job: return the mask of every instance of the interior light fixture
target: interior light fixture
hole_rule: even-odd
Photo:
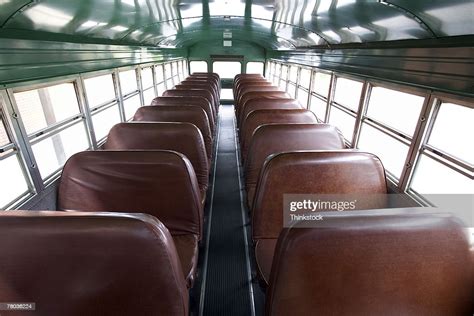
[[[232,45],[232,41],[230,40],[224,40],[223,42],[223,46],[226,47],[231,47]]]

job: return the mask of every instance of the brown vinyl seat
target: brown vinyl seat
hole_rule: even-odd
[[[107,211],[128,213],[132,212],[149,214],[158,218],[169,229],[174,241],[188,286],[191,287],[194,279],[198,253],[198,243],[202,235],[203,213],[198,183],[191,163],[185,156],[176,152],[163,150],[164,151],[93,151],[81,152],[74,155],[66,162],[60,180],[58,192],[58,210],[64,210],[98,212]]]
[[[449,214],[433,210],[431,214],[407,210],[378,210],[343,213],[324,213],[324,220],[319,222],[315,228],[304,228],[296,227],[284,229],[279,238],[267,294],[265,316],[291,315],[402,315],[407,316],[430,315],[474,315],[473,264],[470,257],[468,237],[458,219]]]
[[[195,105],[201,107],[205,112],[209,121],[209,125],[212,131],[216,130],[215,129],[215,121],[216,117],[215,115],[213,106],[206,98],[193,96],[190,97],[180,96],[175,97],[169,96],[165,97],[157,97],[153,99],[151,105],[155,106],[158,105],[178,105],[182,106]]]
[[[238,99],[236,101],[239,106],[243,106],[241,102],[243,97],[248,93],[252,92],[277,91],[282,91],[280,87],[272,85],[267,85],[259,86],[253,85],[249,85],[247,86],[239,87],[240,89],[241,90],[237,91],[238,95]]]
[[[196,175],[200,190],[202,203],[204,204],[208,187],[209,171],[208,159],[204,142],[201,132],[195,125],[185,122],[133,122],[131,123],[119,123],[112,127],[103,148],[106,150],[170,150],[178,152],[182,154],[188,158],[192,165]]]
[[[180,90],[175,89],[171,90],[166,90],[163,94],[163,96],[186,97],[204,97],[213,107],[213,113],[217,113],[218,112],[216,107],[215,106],[214,99],[212,94],[210,91],[202,89],[192,89]]]
[[[211,78],[202,78],[204,79],[198,78],[189,78],[180,82],[180,84],[185,85],[190,85],[197,84],[204,85],[211,88],[217,99],[219,99],[220,95],[218,86],[215,83]]]
[[[377,196],[368,200],[360,199],[355,209],[383,208],[387,206],[387,201],[383,198],[387,191],[385,172],[382,164],[378,158],[372,154],[348,150],[340,150],[338,151],[306,151],[279,153],[268,158],[264,165],[259,178],[252,209],[252,236],[255,243],[255,253],[259,275],[264,284],[268,283],[274,251],[278,236],[283,227],[283,195],[288,194],[353,194],[362,195],[373,194]]]
[[[242,123],[242,122],[245,117],[250,113],[255,110],[268,109],[301,109],[303,108],[301,104],[298,100],[290,98],[269,99],[264,97],[260,98],[255,98],[248,101],[240,110],[237,114],[239,115],[237,121],[240,128]]]
[[[174,89],[179,90],[203,90],[208,91],[211,93],[212,99],[212,105],[213,103],[215,109],[217,109],[219,105],[219,98],[217,94],[212,88],[212,87],[206,84],[193,83],[191,84],[179,84],[175,85]]]
[[[35,302],[35,311],[1,311],[6,315],[93,316],[132,315],[188,315],[188,292],[175,246],[167,228],[157,218],[144,214],[128,214],[81,212],[33,211],[9,211],[0,213],[0,301],[5,302]]]
[[[213,141],[208,119],[206,114],[203,109],[198,106],[177,106],[170,105],[168,106],[148,106],[140,107],[136,112],[132,121],[165,122],[187,122],[193,124],[200,130],[204,140],[209,166],[212,156],[212,151]]]
[[[247,202],[251,210],[259,175],[265,161],[270,155],[282,152],[304,150],[336,150],[345,148],[344,138],[335,126],[324,124],[269,124],[258,127],[254,133],[250,143],[244,170],[245,170],[245,181],[247,196]]]
[[[235,85],[233,90],[235,96],[240,96],[241,90],[246,87],[251,86],[271,86],[274,84],[264,79],[243,79],[233,84]]]
[[[248,101],[255,98],[264,98],[273,99],[286,98],[290,98],[290,96],[288,93],[281,91],[251,91],[241,96],[240,100],[241,100],[239,104],[235,104],[237,105],[236,110],[238,114],[241,109],[241,107],[243,108]]]
[[[242,126],[240,130],[240,138],[241,152],[244,163],[245,162],[249,145],[253,134],[260,125],[273,124],[305,123],[307,124],[318,123],[317,119],[313,112],[303,109],[264,109],[254,111],[249,114],[242,123]]]

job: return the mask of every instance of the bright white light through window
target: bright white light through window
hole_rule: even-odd
[[[353,134],[355,123],[355,118],[352,116],[344,112],[333,106],[330,113],[329,123],[334,125],[340,129],[345,139],[350,143],[352,142]]]
[[[132,92],[137,91],[138,87],[137,86],[137,79],[135,70],[129,70],[127,71],[123,71],[119,73],[120,83],[122,93],[122,97],[123,96]]]
[[[264,65],[263,62],[248,62],[246,65],[246,73],[250,73],[260,74],[264,75],[263,74]]]
[[[153,86],[153,76],[152,69],[150,68],[145,68],[141,70],[142,85],[144,89],[146,89]]]
[[[424,97],[397,91],[380,87],[373,87],[370,96],[367,114],[368,116],[388,125],[408,135],[412,136],[416,127],[424,101]]]
[[[3,181],[0,181],[0,208],[4,208],[8,204],[28,191],[27,184],[20,166],[19,160],[17,155],[13,155],[5,159],[0,159],[0,170],[2,170],[2,175]]]
[[[208,72],[208,68],[207,63],[206,61],[191,61],[190,64],[190,71],[191,73],[198,72]]]
[[[241,64],[240,62],[230,61],[217,61],[213,63],[213,72],[217,73],[220,77],[222,79],[233,79],[236,75],[241,73]]]
[[[319,72],[318,72],[314,74],[313,85],[313,90],[318,94],[327,98],[329,93],[329,89],[331,80],[331,75]]]
[[[344,78],[337,78],[336,84],[336,88],[335,92],[334,101],[351,109],[357,111],[358,109],[363,83],[356,81]]]
[[[93,115],[92,118],[95,133],[97,141],[99,141],[107,136],[112,126],[121,121],[118,106],[114,105],[109,108],[98,113]]]
[[[85,79],[84,82],[88,103],[89,107],[92,108],[102,104],[116,100],[116,97],[112,78],[111,74]]]

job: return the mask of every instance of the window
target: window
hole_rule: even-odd
[[[305,89],[309,89],[310,84],[311,70],[303,68],[302,67],[300,74],[300,78],[299,85],[305,88]]]
[[[334,101],[332,102],[329,117],[329,123],[337,126],[341,131],[344,137],[348,143],[352,143],[353,134],[355,126],[357,111],[363,84],[359,82],[343,78],[337,78],[336,85],[336,93],[334,97]],[[329,87],[326,80],[324,83],[325,87]]]
[[[111,127],[116,123],[120,122],[120,117],[118,114],[118,102],[115,93],[113,83],[113,78],[111,74],[85,79],[84,82],[86,95],[91,111],[92,123],[96,139],[99,142],[107,135]],[[114,112],[110,109],[115,109],[118,117],[111,116],[109,120],[115,122],[111,125],[106,123],[103,118],[104,114]],[[101,94],[102,90],[104,94]]]
[[[381,87],[373,87],[371,91],[367,112],[367,116],[385,124],[408,135],[412,136],[416,127],[423,104],[425,98],[423,97],[398,91]]]
[[[411,184],[411,190],[421,194],[474,194],[474,187],[473,180],[462,174],[428,156],[423,153],[418,163]]]
[[[363,84],[364,83],[348,79],[338,77],[336,81],[336,88],[334,97],[334,101],[341,105],[342,105],[357,112],[358,108]]]
[[[74,153],[90,148],[88,137],[83,115],[80,112],[75,88],[73,83],[64,83],[22,92],[14,92],[14,97],[20,112],[20,116],[28,133],[37,131],[45,127],[50,128],[30,138],[30,144],[41,175],[44,180],[59,171],[67,159]]]
[[[296,96],[296,85],[292,83],[288,83],[288,88],[287,92],[288,92],[291,98],[295,98]]]
[[[45,128],[56,124],[64,120],[80,113],[80,111],[73,83],[65,83],[58,85],[21,92],[16,92],[14,95],[18,109],[27,133],[31,134]]]
[[[119,109],[117,102],[115,104],[104,109],[97,113],[92,116],[92,120],[97,141],[100,142],[107,136],[110,130],[113,126],[121,121]]]
[[[164,72],[163,67],[162,65],[159,65],[155,66],[155,72],[156,82],[157,84],[163,82],[164,80]]]
[[[3,181],[0,181],[0,208],[4,209],[15,201],[29,193],[29,189],[22,169],[17,147],[13,143],[7,131],[3,117],[2,103],[0,99],[0,169],[2,172],[2,177]]]
[[[324,100],[319,97],[312,95],[314,96],[311,96],[310,110],[314,113],[321,122],[324,122],[325,120],[327,104],[327,100]]]
[[[241,73],[241,63],[237,61],[217,61],[213,62],[213,72],[217,73],[220,77],[220,78],[227,79],[233,79],[236,75]]]
[[[165,92],[166,88],[164,83],[161,83],[157,85],[157,92],[158,96],[163,96],[161,95]]]
[[[297,79],[298,67],[296,66],[290,66],[289,69],[290,69],[289,74],[289,80],[294,83],[298,82],[297,81]]]
[[[126,120],[128,120],[132,118],[137,110],[141,105],[141,102],[140,97],[138,94],[124,100],[124,107]]]
[[[467,106],[448,101],[440,100],[435,105],[435,114],[432,119],[432,129],[428,131],[426,144],[422,145],[420,149],[420,155],[409,186],[409,191],[421,194],[474,194],[473,167],[474,169],[474,154],[472,153],[471,138],[474,133],[474,128],[472,124],[474,117],[474,110],[471,105]]]
[[[208,66],[206,61],[191,61],[190,64],[190,71],[191,73],[200,72],[208,72]]]
[[[143,95],[145,104],[151,104],[151,102],[155,97],[155,92],[153,78],[153,71],[151,67],[147,68],[143,68],[141,72],[142,83],[143,89]]]
[[[247,62],[246,67],[246,73],[250,73],[261,74],[263,75],[264,65],[264,63],[262,62]]]
[[[394,178],[399,179],[401,175],[409,148],[407,144],[401,142],[388,134],[381,131],[373,127],[366,123],[365,122],[362,126],[358,147],[362,150],[373,153],[380,158],[385,168]]]
[[[153,75],[152,68],[148,67],[149,68],[143,68],[141,71],[142,85],[144,90],[149,89],[147,88],[153,87]]]
[[[331,75],[324,73],[320,72],[316,72],[314,76],[313,83],[313,91],[317,94],[326,98],[327,98],[329,94],[329,90],[331,79]]]
[[[468,137],[474,136],[474,109],[466,106],[462,106],[458,104],[450,103],[441,103],[428,142],[428,144],[461,160],[472,165],[474,164],[474,151],[472,150],[472,146],[468,145],[473,140]]]
[[[338,127],[341,131],[344,137],[350,144],[352,141],[356,118],[353,116],[333,105],[330,112],[329,123]]]
[[[43,180],[47,178],[56,172],[60,170],[68,158],[75,153],[88,149],[89,145],[84,122],[81,121],[63,130],[32,145],[32,149]]]
[[[120,85],[122,93],[122,96],[125,96],[138,90],[136,72],[135,70],[127,70],[129,71],[125,71],[119,72]]]
[[[86,92],[89,108],[93,108],[116,100],[116,96],[113,81],[111,73],[106,75],[84,79],[84,84]]]
[[[304,108],[307,108],[308,102],[308,92],[300,88],[298,91],[297,98],[298,100]]]
[[[233,100],[233,90],[231,89],[222,89],[221,92],[221,96],[220,94],[221,99],[226,100]]]

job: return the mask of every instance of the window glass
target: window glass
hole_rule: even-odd
[[[162,96],[162,95],[166,89],[165,84],[163,83],[157,85],[157,90],[158,96]]]
[[[221,93],[220,98],[224,100],[233,100],[233,90],[231,89],[221,89]]]
[[[21,118],[25,126],[27,133],[30,134],[80,113],[79,107],[74,86],[71,82],[39,89],[14,93],[15,100],[19,110]]]
[[[156,67],[155,65],[155,70],[156,82],[159,83],[164,81],[164,78],[163,69],[162,65],[157,65]]]
[[[331,75],[319,72],[316,72],[314,76],[313,83],[313,91],[314,91],[318,94],[327,98],[329,94],[329,90],[331,79]]]
[[[290,66],[289,79],[291,82],[296,83],[297,81],[297,75],[298,67],[296,66]]]
[[[177,75],[177,64],[176,62],[172,62],[171,65],[171,71],[173,72],[171,72],[173,76]]]
[[[467,107],[451,103],[442,103],[435,121],[428,143],[433,146],[471,164],[474,164],[474,151],[472,147],[472,138],[474,134],[474,109]]]
[[[92,78],[85,79],[84,82],[87,98],[88,104],[91,109],[99,105],[107,103],[116,100],[116,96],[113,81],[112,75],[108,74]]]
[[[164,71],[166,79],[168,79],[172,77],[171,66],[171,64],[170,63],[166,63],[165,65],[164,63]]]
[[[141,70],[142,84],[143,88],[145,89],[153,86],[153,76],[152,69],[150,68],[145,68]]]
[[[232,61],[215,61],[217,62],[213,62],[213,72],[218,74],[222,80],[222,78],[229,79],[233,79],[236,75],[241,73],[241,64],[240,62]]]
[[[288,92],[291,98],[295,98],[296,92],[296,85],[295,85],[291,83],[289,83],[288,86]]]
[[[424,98],[419,96],[380,87],[373,87],[370,96],[367,113],[367,116],[375,119],[411,136],[412,136],[416,127],[423,104]]]
[[[138,108],[141,106],[139,94],[125,100],[124,101],[125,116],[127,120],[133,117]]]
[[[280,77],[284,80],[286,80],[288,75],[288,67],[286,65],[282,65],[281,68],[281,75]]]
[[[319,120],[324,122],[326,113],[327,101],[321,99],[315,96],[311,96],[311,101],[310,110],[316,115]]]
[[[22,170],[19,163],[18,155],[13,155],[9,157],[4,159],[0,159],[0,170],[2,171],[2,175],[3,181],[0,181],[0,208],[4,209],[8,204],[28,191],[28,187]]]
[[[126,95],[137,90],[137,83],[136,74],[135,70],[130,70],[128,71],[124,71],[119,73],[120,82],[122,94],[122,96]]]
[[[155,92],[153,88],[150,88],[144,91],[144,99],[145,105],[150,105],[152,101],[155,97]]]
[[[191,73],[198,72],[208,72],[208,68],[207,63],[206,61],[191,61],[190,64],[190,71]]]
[[[374,153],[376,155],[380,158],[386,170],[387,170],[395,177],[399,180],[403,168],[408,151],[408,146],[368,125],[364,123],[362,126],[358,148],[368,152]]]
[[[166,80],[166,85],[167,89],[172,89],[174,87],[174,83],[172,78]]]
[[[330,113],[329,123],[334,125],[338,127],[341,131],[345,139],[350,143],[351,143],[353,137],[353,133],[355,124],[355,117],[348,114],[333,106]]]
[[[311,70],[303,68],[302,67],[300,74],[300,80],[299,85],[307,89],[309,89],[310,84]]]
[[[121,121],[118,106],[114,105],[92,116],[92,120],[97,141],[101,140],[108,135],[109,131],[112,127],[112,126]]]
[[[300,103],[301,103],[304,108],[307,108],[308,98],[308,93],[305,91],[299,88],[297,98]]]
[[[275,66],[275,70],[274,75],[279,77],[280,75],[281,68],[281,64],[276,63]]]
[[[263,76],[264,63],[262,62],[248,62],[246,66],[246,72],[249,73],[262,74]]]
[[[286,91],[287,83],[286,81],[282,80],[281,79],[278,83],[278,85],[282,91]]]
[[[84,123],[81,121],[66,129],[33,145],[32,148],[39,170],[43,179],[48,177],[62,167],[68,158],[75,153],[85,150],[89,148],[89,144]]]
[[[5,128],[3,120],[0,115],[0,147],[6,145],[10,143],[10,140]],[[0,105],[1,107],[1,103]]]
[[[421,155],[420,159],[415,170],[410,187],[416,192],[420,194],[474,194],[474,187],[473,180],[425,155]]]
[[[336,83],[336,88],[335,92],[334,101],[351,109],[357,111],[358,109],[363,83],[356,81],[348,79],[338,77]]]

